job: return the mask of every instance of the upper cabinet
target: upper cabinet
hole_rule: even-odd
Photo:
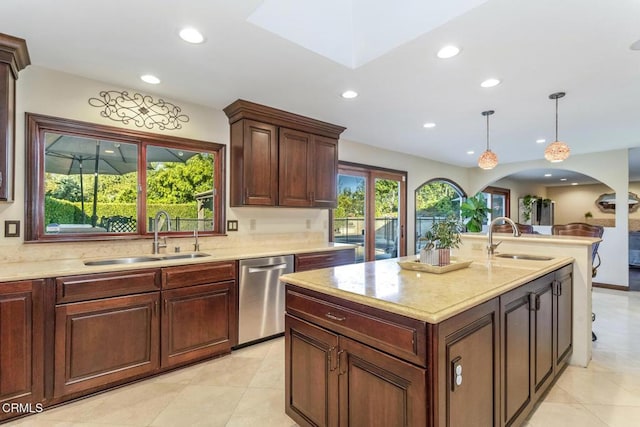
[[[238,100],[224,109],[231,126],[231,145],[230,202],[231,206],[272,206],[334,208],[337,202],[336,185],[338,158],[338,137],[346,128],[242,100]]]
[[[20,71],[30,64],[30,60],[25,40],[0,33],[0,202],[13,202],[14,197],[15,131],[15,115],[16,81]]]

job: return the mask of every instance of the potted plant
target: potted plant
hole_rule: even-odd
[[[466,199],[461,205],[461,215],[468,231],[473,232],[478,232],[482,231],[483,223],[487,220],[490,209],[487,205],[485,198],[480,192],[474,196]]]
[[[593,216],[593,214],[589,211],[584,214],[585,219],[585,223],[586,221],[588,224],[589,218],[590,220]]]
[[[427,243],[420,253],[420,262],[441,266],[450,264],[450,257],[451,249],[458,248],[461,242],[460,233],[462,229],[461,223],[455,216],[451,215],[442,221],[435,222],[430,230],[425,233],[424,239]]]

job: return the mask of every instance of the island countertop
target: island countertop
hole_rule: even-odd
[[[428,273],[401,269],[397,261],[416,260],[414,256],[362,263],[289,274],[280,277],[283,282],[384,310],[431,323],[438,323],[470,308],[573,262],[572,257],[556,257],[547,261],[518,260],[498,258],[489,259],[485,257],[464,258],[474,260],[469,267],[441,274]]]

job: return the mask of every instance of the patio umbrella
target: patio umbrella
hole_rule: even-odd
[[[87,173],[94,173],[93,204],[91,222],[92,226],[96,227],[97,217],[97,202],[98,180],[100,175],[122,175],[137,171],[138,151],[138,145],[134,143],[122,143],[78,136],[45,133],[45,172],[72,175],[76,174],[80,175],[81,196],[81,209],[84,214],[84,200],[83,175]],[[197,153],[195,152],[150,145],[147,148],[147,162],[185,162]]]

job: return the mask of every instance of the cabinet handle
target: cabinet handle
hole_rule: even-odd
[[[325,314],[325,318],[326,317],[329,319],[337,321],[341,321],[339,322],[346,320],[346,317],[333,314],[329,312]]]
[[[342,375],[346,373],[347,371],[346,353],[343,349],[338,352],[338,375]]]
[[[164,304],[162,305],[164,305],[163,309],[165,312],[165,314],[168,310],[168,299],[164,299]]]
[[[155,302],[154,300],[153,311],[153,316],[156,317],[157,317],[158,303],[157,299]]]
[[[539,295],[538,295],[534,293],[530,293],[529,296],[529,310],[532,311],[538,311],[540,308],[540,300]]]
[[[245,202],[248,198],[249,200],[249,188],[247,187],[245,187]]]
[[[559,296],[563,295],[562,294],[562,282],[558,280],[554,280],[554,295]]]
[[[328,355],[329,371],[333,371],[337,369],[338,367],[338,362],[339,364],[337,353],[337,348],[332,346],[329,350]]]

